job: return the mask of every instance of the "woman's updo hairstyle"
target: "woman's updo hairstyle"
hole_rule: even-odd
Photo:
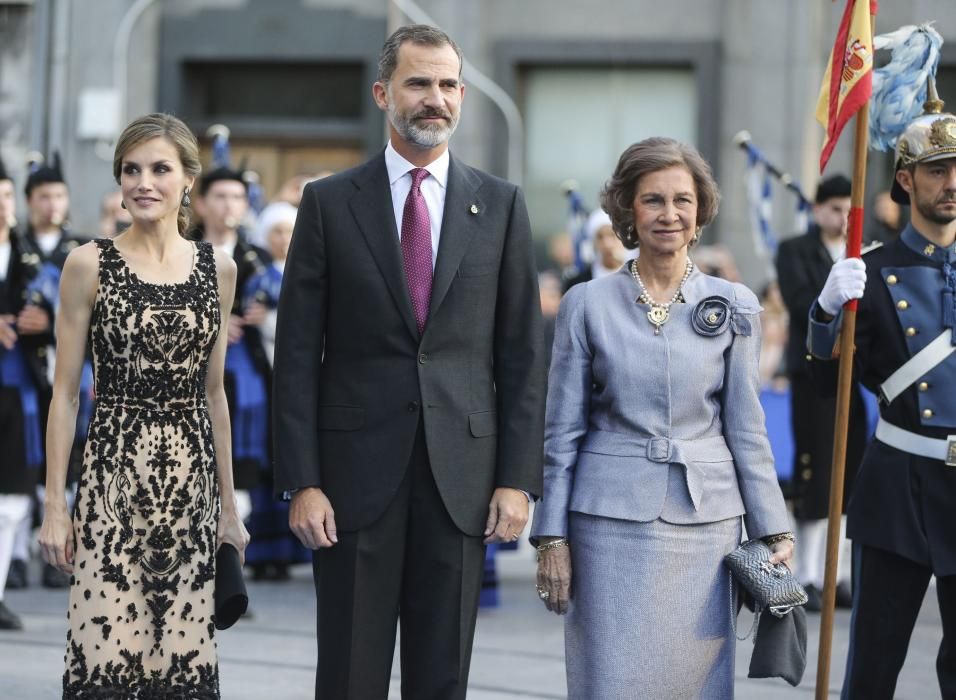
[[[157,138],[164,138],[176,148],[185,173],[198,178],[202,170],[197,139],[184,122],[172,115],[164,113],[153,113],[135,119],[124,130],[117,141],[113,162],[113,172],[115,180],[119,185],[123,160],[130,151],[144,142]],[[180,203],[177,219],[179,234],[184,235],[188,228],[190,220],[189,209]]]

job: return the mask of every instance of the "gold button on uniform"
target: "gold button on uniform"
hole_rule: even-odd
[[[913,327],[908,327],[905,332],[908,337],[913,337],[919,332]]]
[[[928,390],[930,386],[927,382],[923,381],[918,384],[918,389],[920,392],[924,392]]]
[[[806,469],[805,469],[801,472],[801,476],[804,481],[809,481],[812,477],[812,470],[808,468]]]
[[[933,417],[934,416],[934,412],[930,409],[927,408],[922,411],[922,417],[928,419]]]
[[[800,465],[809,465],[811,462],[811,455],[808,453],[802,453],[799,457]]]
[[[899,310],[905,310],[907,309],[909,305],[907,301],[905,300],[900,300],[896,305]]]
[[[886,279],[887,283],[891,285],[893,285],[897,284],[898,280],[897,276],[890,274]]]

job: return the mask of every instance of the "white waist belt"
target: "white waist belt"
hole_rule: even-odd
[[[939,439],[931,438],[902,429],[880,418],[875,433],[876,438],[887,445],[908,453],[942,461],[948,466],[956,467],[956,435],[951,435],[946,439]]]

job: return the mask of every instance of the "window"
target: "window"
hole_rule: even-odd
[[[193,119],[228,122],[237,119],[360,120],[363,115],[363,105],[366,97],[364,66],[360,63],[273,63],[251,62],[203,63],[185,63],[184,70],[187,89],[189,113]]]
[[[612,172],[622,151],[632,143],[651,136],[667,136],[696,145],[698,92],[693,70],[689,68],[548,68],[528,68],[523,74],[526,156],[525,188],[530,216],[536,237],[549,236],[566,228],[567,203],[561,192],[561,184],[568,179],[576,180],[588,209],[597,208],[599,191]]]

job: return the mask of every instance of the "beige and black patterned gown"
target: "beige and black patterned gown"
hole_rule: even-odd
[[[96,409],[89,430],[74,520],[76,548],[70,603],[63,698],[194,700],[220,697],[213,619],[214,562],[219,504],[212,426],[207,408],[205,386],[208,361],[221,325],[214,252],[207,243],[196,244],[192,272],[185,283],[158,286],[136,278],[110,240],[99,240],[99,285],[91,320],[91,337],[95,366]]]

